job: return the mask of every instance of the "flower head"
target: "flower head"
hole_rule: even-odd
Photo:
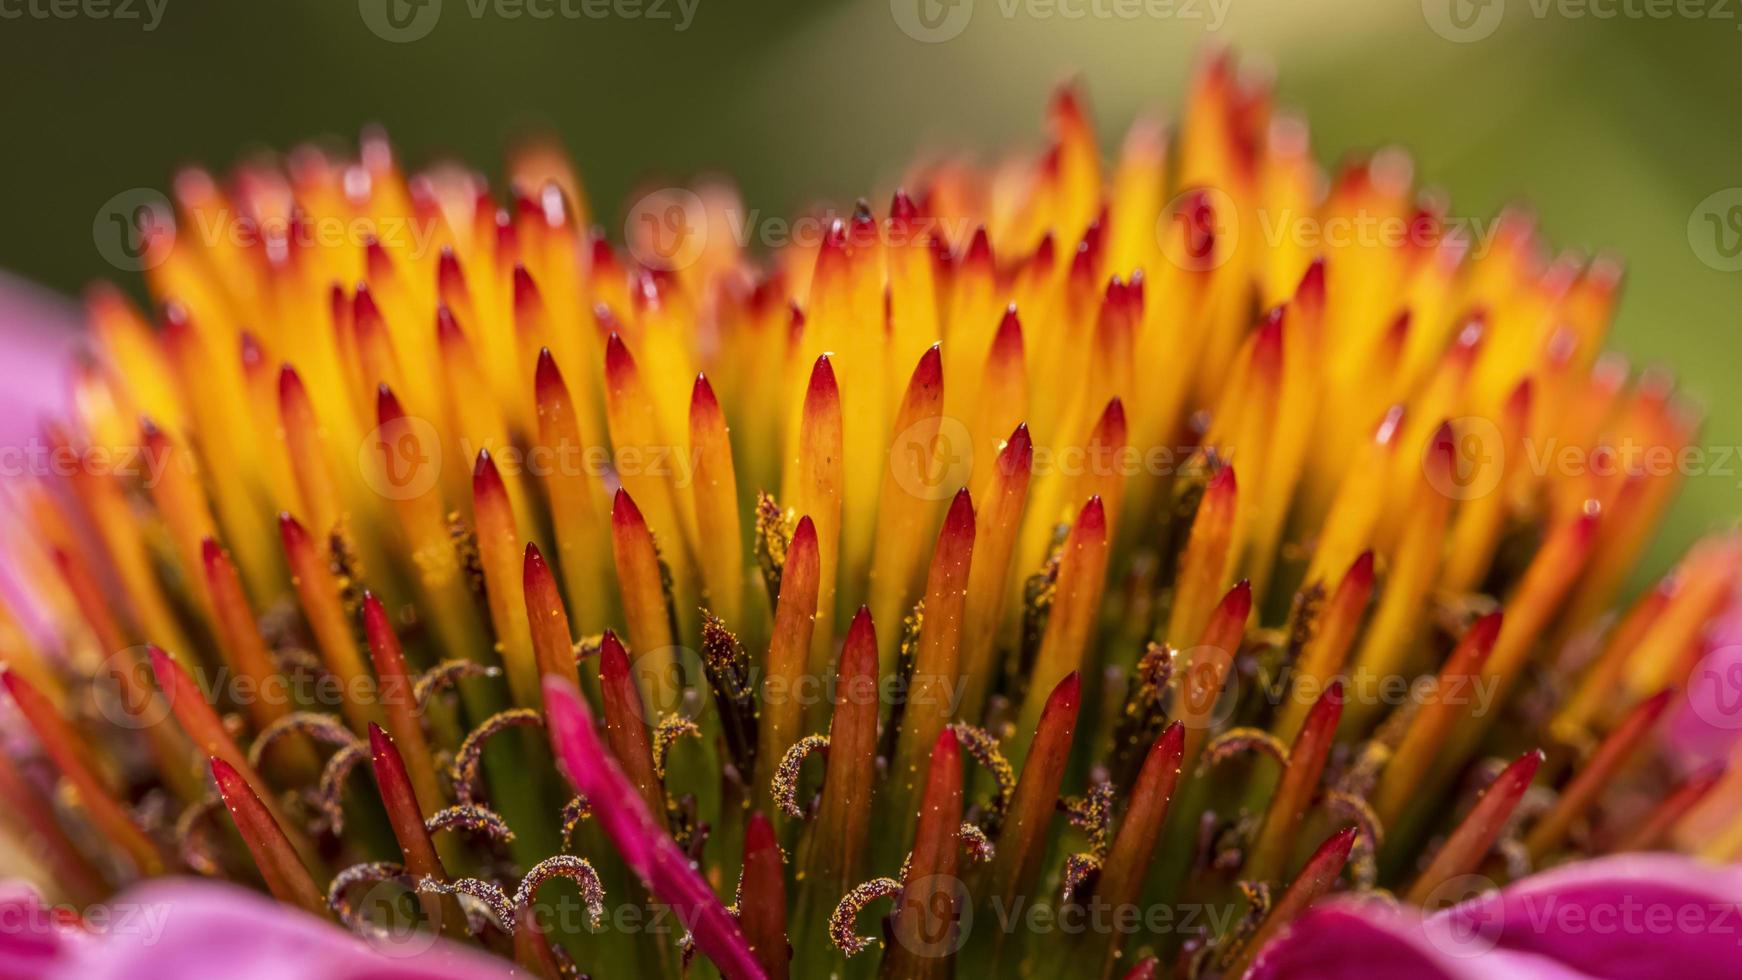
[[[889,206],[760,225],[720,185],[654,191],[629,208],[622,249],[593,229],[577,177],[547,145],[515,153],[502,191],[450,164],[408,175],[376,132],[350,154],[319,148],[175,180],[175,213],[150,220],[152,319],[110,287],[91,292],[92,353],[76,366],[71,413],[48,426],[50,468],[13,484],[7,557],[36,588],[56,642],[11,644],[4,675],[25,751],[0,759],[0,790],[40,859],[48,892],[87,913],[170,902],[177,955],[250,936],[301,968],[362,971],[368,945],[414,976],[474,975],[489,954],[539,976],[677,975],[698,956],[727,978],[836,975],[879,957],[885,975],[1287,976],[1348,936],[1387,936],[1390,961],[1428,961],[1438,931],[1498,907],[1504,956],[1541,951],[1518,927],[1515,899],[1597,870],[1503,884],[1581,858],[1671,847],[1690,812],[1708,820],[1722,771],[1676,772],[1656,734],[1734,588],[1742,542],[1727,533],[1700,543],[1661,586],[1609,612],[1673,490],[1697,422],[1666,381],[1601,351],[1621,279],[1613,259],[1549,254],[1523,211],[1484,227],[1453,219],[1391,150],[1321,173],[1301,126],[1218,55],[1199,70],[1178,136],[1140,120],[1108,168],[1077,92],[1054,99],[1045,151],[989,170],[953,159],[914,168]],[[33,928],[5,953],[41,968],[132,970],[147,954],[113,922],[101,939]],[[286,907],[282,921],[193,885],[134,884],[173,873],[259,884]],[[1700,873],[1663,859],[1598,864],[1680,889]]]

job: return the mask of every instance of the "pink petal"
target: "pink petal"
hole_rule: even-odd
[[[1376,900],[1341,899],[1316,907],[1298,918],[1260,954],[1248,976],[1253,980],[1290,980],[1294,978],[1316,978],[1320,980],[1362,980],[1385,977],[1412,977],[1424,980],[1474,980],[1474,975],[1455,960],[1441,963],[1446,958],[1429,944],[1415,912],[1394,910]]]
[[[1711,626],[1706,636],[1701,656],[1688,676],[1683,697],[1665,727],[1665,736],[1686,771],[1729,757],[1736,748],[1742,732],[1742,602],[1738,602]]]
[[[161,879],[130,889],[87,915],[96,932],[73,952],[59,957],[53,968],[21,974],[58,980],[201,980],[323,978],[367,978],[382,980],[504,980],[516,976],[509,962],[430,937],[424,942],[373,945],[335,925],[233,885],[189,879]]]
[[[1469,938],[1449,934],[1414,911],[1392,908],[1376,900],[1342,899],[1309,911],[1268,947],[1255,964],[1247,980],[1516,980],[1590,980],[1586,975],[1546,959],[1529,954],[1469,945]]]
[[[766,975],[752,955],[736,923],[672,839],[659,826],[627,778],[599,740],[591,714],[571,681],[552,675],[543,680],[547,722],[554,751],[573,785],[592,802],[594,814],[626,861],[658,899],[670,906],[693,933],[698,950],[708,956],[729,980],[759,980]]]
[[[0,978],[5,979],[41,976],[72,956],[81,937],[77,928],[69,924],[55,909],[44,906],[38,893],[31,885],[17,881],[0,882]]]
[[[37,435],[37,427],[45,416],[64,413],[68,405],[68,387],[72,354],[83,337],[81,316],[77,306],[61,296],[4,272],[0,272],[0,340],[5,346],[6,357],[0,360],[0,446],[19,447]]]
[[[5,356],[0,358],[0,452],[8,453],[8,477],[42,468],[40,425],[44,419],[68,414],[72,355],[83,339],[82,318],[77,306],[63,297],[0,270],[0,340]],[[22,627],[45,649],[54,649],[59,638],[36,593],[9,565],[0,569],[0,597],[20,619]]]
[[[1369,899],[1343,898],[1307,912],[1260,955],[1250,976],[1255,980],[1382,980],[1394,977],[1421,977],[1433,980],[1657,980],[1678,980],[1735,975],[1742,949],[1742,869],[1717,867],[1675,855],[1633,854],[1581,862],[1544,872],[1429,916]]]
[[[1449,909],[1434,917],[1443,925],[1492,934],[1499,948],[1546,957],[1593,977],[1632,980],[1674,980],[1735,975],[1742,962],[1742,868],[1715,866],[1681,855],[1641,853],[1601,858],[1564,866],[1529,877],[1501,891]]]
[[[1732,825],[1742,801],[1742,599],[1738,599],[1709,630],[1701,658],[1688,674],[1684,696],[1665,726],[1665,739],[1672,751],[1672,759],[1684,773],[1714,761],[1728,760],[1728,770],[1724,778],[1678,826],[1675,837],[1682,849],[1694,852]]]

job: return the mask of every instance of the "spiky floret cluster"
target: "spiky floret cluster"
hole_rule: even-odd
[[[741,250],[729,191],[660,192],[631,214],[626,255],[593,231],[575,177],[546,147],[514,155],[504,200],[469,170],[441,166],[407,179],[378,135],[353,157],[309,147],[218,181],[194,171],[176,179],[175,224],[148,222],[156,329],[113,289],[91,293],[94,352],[76,372],[76,413],[48,433],[67,472],[15,485],[9,551],[60,630],[54,651],[11,645],[5,682],[40,754],[0,758],[5,794],[60,893],[91,902],[135,877],[181,871],[262,881],[279,899],[378,937],[394,907],[545,974],[675,974],[695,948],[727,975],[812,976],[859,969],[879,947],[884,975],[1238,974],[1291,917],[1332,890],[1385,891],[1420,905],[1473,872],[1498,882],[1567,857],[1660,845],[1716,776],[1666,788],[1647,735],[1736,574],[1737,542],[1716,538],[1617,619],[1605,614],[1676,484],[1637,451],[1684,447],[1694,425],[1665,382],[1599,352],[1620,279],[1612,261],[1544,256],[1525,216],[1509,212],[1480,244],[1412,188],[1406,160],[1388,151],[1321,175],[1299,122],[1272,112],[1268,92],[1211,58],[1196,79],[1178,136],[1139,121],[1107,172],[1075,94],[1055,100],[1046,152],[987,170],[954,160],[915,169],[883,218],[864,206],[765,256]],[[1233,913],[1122,927],[1105,910],[1190,907]],[[554,766],[543,728],[601,752]],[[1065,933],[1028,926],[1032,908],[1088,925]],[[1403,231],[1306,240],[1298,225]],[[1542,445],[1578,453],[1593,466],[1536,465]],[[683,928],[647,928],[664,907]],[[115,467],[136,446],[148,468]]]

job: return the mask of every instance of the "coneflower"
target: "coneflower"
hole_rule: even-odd
[[[1045,151],[989,170],[953,160],[915,168],[882,214],[866,202],[763,255],[730,234],[739,205],[720,187],[652,194],[632,208],[621,250],[595,229],[569,165],[542,144],[511,156],[504,191],[453,165],[407,176],[378,133],[351,156],[309,146],[220,180],[191,170],[174,181],[175,213],[146,220],[156,324],[111,287],[91,291],[92,354],[77,365],[72,416],[48,425],[61,471],[15,482],[7,553],[54,628],[52,643],[9,645],[3,678],[28,751],[0,759],[0,790],[54,897],[87,910],[141,877],[189,874],[240,881],[400,955],[470,943],[538,975],[1217,977],[1286,969],[1270,952],[1313,903],[1344,893],[1430,910],[1553,865],[1625,850],[1662,849],[1723,774],[1705,770],[1678,785],[1653,734],[1734,588],[1742,544],[1726,533],[1699,544],[1661,586],[1609,613],[1672,493],[1697,423],[1660,373],[1636,376],[1601,348],[1621,284],[1615,261],[1546,253],[1526,214],[1510,210],[1480,237],[1414,188],[1406,158],[1389,150],[1322,174],[1301,125],[1217,56],[1198,72],[1178,131],[1140,120],[1108,169],[1077,93],[1056,96]],[[1706,847],[1718,859],[1742,852],[1741,823]]]

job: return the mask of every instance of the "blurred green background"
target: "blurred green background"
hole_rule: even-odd
[[[1742,125],[1735,110],[1736,70],[1742,63],[1742,14],[1730,3],[1680,7],[1700,16],[1646,17],[1643,5],[1447,0],[1158,0],[1148,9],[1100,0],[963,0],[930,10],[962,29],[941,43],[922,43],[899,28],[916,0],[698,0],[686,29],[675,1],[617,0],[641,16],[536,19],[450,0],[427,35],[405,44],[386,41],[365,24],[372,0],[162,0],[154,29],[144,0],[63,0],[78,16],[57,18],[50,0],[0,0],[0,81],[4,95],[0,185],[6,192],[0,266],[65,292],[113,273],[92,244],[92,219],[107,199],[132,187],[161,187],[179,163],[226,164],[252,149],[326,135],[352,136],[365,121],[384,122],[411,162],[449,154],[489,168],[511,135],[542,126],[560,134],[576,156],[601,220],[620,221],[620,203],[642,179],[719,172],[735,175],[750,206],[778,213],[887,186],[915,151],[942,145],[984,150],[1035,143],[1047,92],[1072,74],[1083,79],[1110,152],[1134,111],[1176,109],[1194,52],[1217,43],[1277,72],[1282,102],[1309,115],[1318,152],[1328,164],[1349,151],[1395,142],[1413,151],[1421,179],[1449,191],[1454,213],[1486,217],[1508,201],[1530,201],[1557,245],[1621,252],[1631,272],[1613,344],[1644,363],[1668,363],[1707,410],[1706,446],[1742,446],[1742,344],[1735,339],[1742,275],[1706,264],[1690,240],[1689,220],[1712,193],[1742,185]],[[1742,463],[1725,473],[1690,477],[1646,572],[1661,571],[1695,534],[1742,512]],[[80,2],[127,8],[137,19],[94,19]],[[1476,23],[1460,43],[1432,27]]]

